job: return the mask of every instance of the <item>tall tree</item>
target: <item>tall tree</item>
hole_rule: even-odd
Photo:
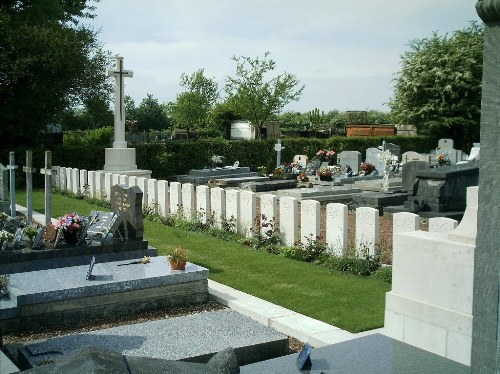
[[[263,59],[258,58],[252,59],[244,56],[238,57],[233,56],[232,60],[236,62],[236,75],[233,77],[227,77],[226,82],[225,90],[228,96],[227,101],[234,109],[237,114],[250,121],[256,127],[259,138],[262,127],[272,114],[279,114],[286,104],[290,102],[299,100],[301,94],[305,86],[298,87],[299,82],[294,75],[286,72],[270,78],[267,77],[275,68],[276,64],[272,59],[268,58],[270,53],[266,52]]]
[[[209,114],[219,97],[219,90],[214,78],[208,78],[204,76],[204,69],[201,69],[190,75],[182,74],[180,80],[180,85],[186,89],[186,91],[178,95],[175,102],[168,106],[169,113],[177,127],[189,129],[192,128],[202,128],[208,125],[210,121]]]
[[[389,104],[398,121],[416,126],[420,133],[424,133],[453,138],[458,145],[467,147],[471,142],[479,140],[480,110],[483,46],[483,27],[477,23],[472,23],[467,27],[449,35],[439,36],[436,32],[429,38],[411,40],[409,45],[411,50],[403,54],[401,58],[402,69],[396,76],[394,97]]]
[[[163,130],[169,126],[169,120],[164,111],[158,100],[154,98],[151,94],[147,94],[147,97],[142,100],[136,111],[136,118],[139,122],[141,129],[146,130],[152,129],[157,130]]]
[[[81,19],[92,18],[93,7],[87,5],[87,0],[3,0],[0,5],[0,105],[2,109],[0,113],[0,143],[4,146],[11,146],[21,143],[36,143],[47,125],[55,122],[60,115],[69,108],[95,101],[97,97],[103,101],[108,101],[111,88],[105,78],[105,69],[111,62],[111,55],[103,50],[96,38],[96,32],[79,23]]]

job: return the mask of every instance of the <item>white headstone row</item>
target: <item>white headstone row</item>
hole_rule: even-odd
[[[284,245],[292,246],[298,243],[306,244],[320,237],[322,220],[320,203],[311,199],[299,202],[296,198],[284,196],[279,199],[275,195],[263,194],[258,197],[254,192],[233,189],[211,188],[201,185],[196,187],[192,184],[176,182],[108,173],[101,171],[90,171],[59,167],[52,167],[58,170],[56,184],[61,188],[86,194],[95,198],[109,200],[111,188],[115,183],[129,186],[138,186],[144,193],[144,208],[163,217],[175,215],[186,220],[199,220],[204,223],[211,222],[217,227],[229,229],[250,238],[259,233],[265,236],[279,232]],[[367,207],[356,208],[355,248],[358,256],[365,257],[376,255],[380,245],[379,230],[379,210]],[[348,205],[336,203],[326,204],[325,227],[326,225],[325,239],[328,253],[338,256],[345,255],[347,251],[348,231]],[[398,213],[393,215],[393,234],[420,230],[420,216],[410,213]],[[447,233],[454,230],[459,222],[443,218],[429,219],[429,231]],[[257,217],[257,203],[259,199],[260,217]]]

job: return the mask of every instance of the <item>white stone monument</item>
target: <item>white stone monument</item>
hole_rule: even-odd
[[[105,160],[104,171],[112,173],[123,174],[151,178],[151,170],[145,170],[137,169],[136,160],[136,152],[135,148],[128,148],[125,138],[125,118],[124,95],[124,77],[133,77],[133,71],[123,69],[123,57],[118,56],[116,60],[116,68],[107,70],[107,76],[111,76],[115,77],[114,121],[114,137],[113,148],[105,148]]]

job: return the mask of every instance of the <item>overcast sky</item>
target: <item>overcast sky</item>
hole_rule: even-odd
[[[172,101],[184,90],[178,83],[182,73],[190,74],[204,67],[206,77],[215,78],[222,90],[226,76],[235,74],[236,65],[231,56],[262,57],[267,50],[276,64],[275,75],[285,71],[294,74],[305,87],[301,99],[288,105],[285,110],[306,112],[316,107],[322,110],[390,110],[386,104],[393,94],[393,79],[400,66],[400,57],[407,49],[410,39],[429,37],[435,31],[442,35],[468,26],[470,21],[480,21],[475,11],[475,0],[234,0],[102,0],[97,4],[96,17],[90,24],[100,30],[99,38],[104,44],[104,48],[124,57],[124,67],[134,71],[134,78],[126,78],[125,94],[130,95],[138,104],[149,93],[161,102]]]

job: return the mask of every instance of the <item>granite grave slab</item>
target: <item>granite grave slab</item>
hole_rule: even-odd
[[[181,374],[236,374],[240,372],[235,353],[233,349],[229,348],[219,352],[211,358],[207,364],[149,358],[136,356],[126,356],[112,350],[93,346],[87,346],[67,354],[43,365],[25,371],[26,374],[48,374],[61,373],[68,374],[95,373],[132,374],[152,374],[159,373],[166,374],[170,373]],[[6,372],[11,373],[18,372],[17,367],[16,370]]]
[[[287,189],[296,187],[298,183],[296,179],[292,179],[288,180],[282,179],[284,180],[275,180],[259,182],[246,182],[240,184],[240,189],[244,190],[248,190],[254,192],[261,192],[274,191],[282,189]]]
[[[257,172],[251,172],[249,167],[223,167],[225,168],[199,169],[194,169],[190,170],[188,175],[181,175],[177,177],[177,181],[183,183],[190,183],[195,185],[206,184],[212,179],[231,178],[252,177],[259,176]]]
[[[353,374],[368,373],[373,374],[422,373],[457,374],[470,373],[470,368],[466,366],[379,334],[374,334],[368,336],[312,350],[311,355],[312,366],[306,372],[320,374]],[[293,354],[266,361],[247,365],[240,368],[240,374],[258,374],[267,373],[280,374],[305,373],[297,367],[297,360],[298,354]]]
[[[233,347],[239,365],[244,365],[284,355],[288,352],[288,337],[249,318],[231,310],[220,310],[167,319],[153,321],[78,334],[68,335],[25,345],[19,349],[18,356],[22,367],[32,367],[43,361],[50,360],[70,352],[84,346],[90,345],[119,352],[124,355],[146,357],[159,359],[178,360],[205,363],[216,353],[228,347]]]
[[[207,284],[208,270],[197,265],[188,263],[185,271],[171,271],[167,256],[150,257],[148,263],[144,263],[139,260],[95,263],[92,273],[94,279],[86,280],[89,264],[86,265],[10,274],[10,297],[0,299],[0,323],[4,330],[34,329],[51,324],[55,326],[69,324],[86,319],[104,319],[111,316],[128,314],[170,306],[202,303],[208,299],[208,288]]]

